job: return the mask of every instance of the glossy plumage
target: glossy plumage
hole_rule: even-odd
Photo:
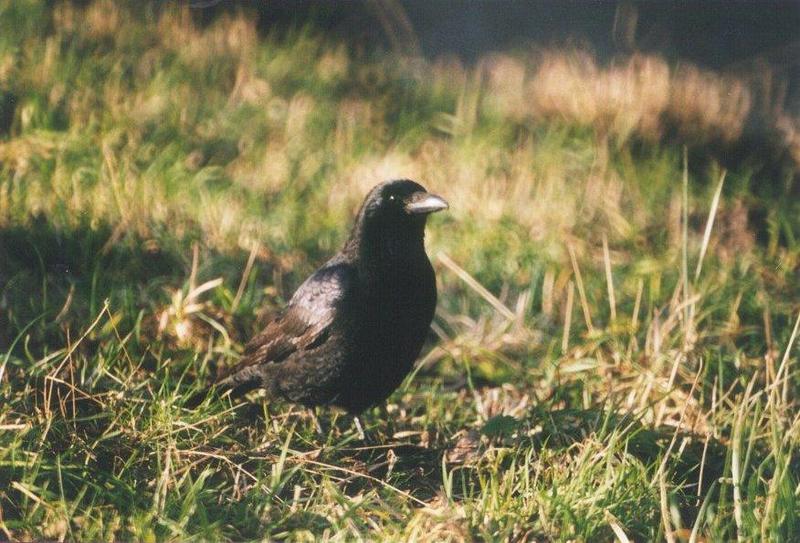
[[[411,180],[397,180],[379,184],[367,196],[359,212],[349,238],[342,250],[315,272],[298,288],[284,311],[246,345],[242,361],[216,385],[218,390],[230,389],[237,395],[256,388],[265,388],[270,396],[310,406],[332,404],[357,413],[386,399],[399,385],[412,368],[428,333],[436,303],[436,284],[434,272],[424,248],[424,230],[428,214],[447,207],[446,202]]]

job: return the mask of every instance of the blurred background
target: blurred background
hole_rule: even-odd
[[[740,83],[745,83],[748,105],[737,143],[729,141],[717,158],[727,162],[741,160],[745,154],[773,153],[763,161],[784,160],[787,150],[795,164],[799,156],[795,136],[800,107],[800,2],[775,0],[756,3],[744,1],[675,2],[619,1],[596,2],[539,0],[527,2],[500,0],[495,2],[390,0],[350,1],[332,4],[309,1],[244,2],[200,1],[191,3],[196,21],[206,25],[221,14],[239,10],[248,11],[260,32],[281,35],[310,25],[362,52],[377,54],[388,52],[411,58],[442,59],[466,66],[495,61],[492,55],[504,53],[540,61],[545,52],[571,51],[586,55],[584,59],[604,67],[636,56],[657,58],[679,69],[691,70],[697,68],[732,78],[729,94],[741,92]]]
[[[679,2],[639,2],[626,0],[605,2],[551,1],[444,2],[365,0],[332,4],[309,1],[235,2],[199,0],[192,3],[198,20],[206,24],[223,13],[238,9],[250,10],[261,32],[285,32],[287,28],[299,28],[311,22],[326,33],[365,49],[391,51],[429,58],[452,55],[465,62],[474,62],[488,53],[536,48],[586,47],[601,63],[636,52],[658,54],[669,60],[693,63],[703,68],[743,74],[766,65],[780,75],[787,87],[786,102],[796,113],[798,106],[798,26],[800,22],[800,7],[796,1],[772,0],[758,3],[739,1]]]
[[[191,4],[205,23],[226,11],[244,8],[252,12],[262,30],[279,30],[291,25],[302,26],[311,21],[325,31],[363,46],[421,53],[428,57],[452,53],[464,60],[473,60],[486,53],[533,45],[554,47],[581,44],[588,46],[604,61],[618,54],[636,51],[662,54],[673,60],[686,60],[710,68],[723,69],[742,61],[768,61],[781,70],[797,68],[790,59],[797,40],[798,6],[796,2],[775,0],[757,3],[739,1],[679,2],[640,2],[628,0],[606,2],[554,1],[439,2],[370,0],[341,2],[334,4],[307,1],[237,2],[199,0]]]

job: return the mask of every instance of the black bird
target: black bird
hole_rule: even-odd
[[[424,230],[428,214],[448,208],[447,202],[411,180],[394,180],[379,184],[370,191],[360,209],[348,240],[340,251],[306,280],[295,292],[285,310],[247,344],[241,362],[215,386],[219,391],[231,390],[235,396],[257,388],[267,389],[268,397],[280,398],[307,406],[335,405],[355,414],[386,399],[399,385],[412,368],[429,330],[434,313],[437,295],[434,271],[424,249]]]

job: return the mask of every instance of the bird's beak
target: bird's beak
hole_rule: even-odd
[[[412,194],[409,198],[405,200],[405,209],[408,214],[428,214],[449,208],[448,203],[442,198],[436,195],[421,191]]]

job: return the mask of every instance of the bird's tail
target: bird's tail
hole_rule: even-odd
[[[263,386],[263,375],[258,365],[251,365],[243,368],[225,377],[209,387],[191,396],[183,405],[188,408],[195,408],[201,404],[209,395],[214,394],[220,396],[229,394],[232,397],[239,397],[251,391]]]

